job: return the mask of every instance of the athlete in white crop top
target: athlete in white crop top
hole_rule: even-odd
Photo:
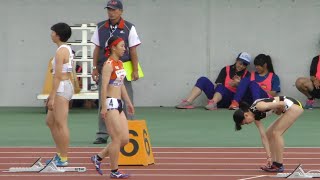
[[[55,143],[56,143],[56,154],[54,157],[54,163],[59,167],[68,165],[67,156],[68,156],[69,138],[69,132],[67,120],[69,108],[69,101],[72,97],[73,93],[73,88],[72,84],[70,80],[70,73],[72,70],[72,62],[73,56],[71,48],[65,44],[71,35],[71,28],[67,24],[63,23],[59,23],[52,26],[51,29],[52,30],[51,37],[52,41],[58,46],[53,62],[53,82],[52,89],[47,100],[48,113],[46,118],[46,122],[50,130]]]
[[[62,48],[67,48],[69,52],[69,60],[68,62],[63,64],[62,69],[62,73],[65,73],[72,72],[72,68],[73,58],[74,57],[72,51],[71,47],[67,45],[63,44],[64,45],[59,46],[57,50],[55,51],[57,52]],[[52,61],[52,67],[53,69],[52,74],[55,74],[55,70],[56,58],[54,57]]]

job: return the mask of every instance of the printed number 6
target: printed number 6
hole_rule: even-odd
[[[125,156],[133,156],[138,152],[139,148],[138,142],[135,140],[130,138],[129,140],[129,144],[130,142],[133,146],[133,148],[131,152],[126,152],[123,146],[120,150],[120,152]],[[137,132],[133,130],[129,130],[129,134],[131,134],[136,137],[138,136],[138,133]]]
[[[146,151],[148,155],[149,157],[150,155],[150,146],[147,136],[148,138],[148,135],[145,129],[143,131],[143,135],[145,147]]]

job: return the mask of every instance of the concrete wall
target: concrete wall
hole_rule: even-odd
[[[304,101],[304,97],[294,87],[294,80],[300,76],[308,76],[311,59],[319,53],[320,25],[319,21],[320,13],[320,1],[314,0],[196,0],[124,0],[124,18],[135,24],[142,43],[138,50],[139,59],[144,70],[146,77],[134,83],[135,106],[172,106],[188,94],[198,77],[207,76],[214,81],[221,68],[227,64],[233,63],[238,53],[242,51],[248,51],[253,57],[260,53],[269,54],[273,59],[274,67],[281,80],[282,94],[293,96]],[[0,106],[42,106],[43,102],[35,98],[41,91],[49,58],[53,56],[56,48],[50,38],[50,28],[52,24],[59,22],[65,22],[71,25],[81,23],[96,23],[106,18],[106,12],[103,8],[106,2],[102,0],[0,0],[0,56]],[[203,95],[197,102],[202,104],[205,99]]]

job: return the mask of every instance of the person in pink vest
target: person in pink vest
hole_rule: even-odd
[[[274,72],[272,61],[270,55],[260,54],[254,59],[254,64],[257,72],[252,72],[250,78],[245,78],[240,81],[237,92],[234,96],[234,98],[229,108],[230,110],[234,110],[239,108],[239,101],[245,101],[251,103],[256,100],[261,98],[265,98],[274,97],[280,92],[280,80],[278,76]]]
[[[210,110],[214,110],[218,108],[227,108],[230,104],[233,97],[237,90],[237,86],[241,79],[245,77],[249,77],[250,73],[247,71],[247,67],[250,63],[251,57],[248,53],[243,52],[238,55],[235,63],[229,66],[225,66],[220,72],[214,84],[206,77],[200,77],[191,91],[190,95],[179,104],[175,107],[178,109],[193,109],[194,107],[193,102],[203,91],[209,100],[207,106],[206,104],[205,109]]]
[[[297,89],[302,93],[308,98],[304,107],[306,109],[312,109],[313,107],[315,102],[315,98],[319,99],[320,97],[320,55],[319,55],[315,57],[314,57],[311,64],[310,69],[310,78],[306,77],[300,77],[296,80],[295,84]]]

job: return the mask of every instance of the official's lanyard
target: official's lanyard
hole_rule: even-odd
[[[107,40],[105,46],[106,48],[108,46],[108,42],[111,37],[113,37],[113,34],[116,30],[118,26],[116,25],[112,26],[111,23],[109,27],[110,31],[110,36]]]

